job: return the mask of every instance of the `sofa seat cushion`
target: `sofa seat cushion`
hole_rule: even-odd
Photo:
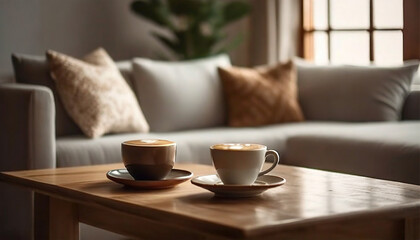
[[[108,135],[94,140],[81,136],[74,136],[57,139],[57,166],[61,167],[100,164],[121,162],[120,149],[121,142],[132,139],[147,138],[162,138],[177,141],[177,162],[188,162],[206,164],[211,164],[209,146],[223,142],[242,142],[261,143],[267,145],[271,149],[277,150],[281,155],[280,163],[321,169],[413,183],[419,183],[420,155],[420,121],[406,121],[404,122],[363,123],[308,122],[302,123],[280,124],[256,128],[217,128],[165,133],[147,133]]]
[[[225,142],[242,142],[259,143],[267,145],[270,149],[274,149],[280,152],[283,151],[283,147],[286,139],[283,130],[284,126],[280,125],[274,125],[272,126],[257,128],[229,128],[225,127],[196,130],[192,130],[179,132],[153,133],[144,134],[144,133],[129,134],[107,135],[94,140],[81,136],[62,137],[57,140],[57,167],[62,167],[86,165],[111,163],[120,162],[121,160],[120,146],[123,141],[135,139],[154,138],[167,139],[177,142],[177,155],[176,162],[187,162],[207,164],[211,164],[211,158],[209,148],[213,144]]]
[[[355,124],[343,125],[342,128],[336,131],[330,131],[321,133],[317,132],[302,132],[293,134],[288,137],[283,162],[287,164],[340,172],[390,180],[400,181],[409,183],[420,184],[420,121],[406,121],[404,122]]]
[[[280,154],[284,152],[286,139],[297,135],[312,134],[338,134],[345,131],[350,131],[360,124],[336,123],[328,123],[307,122],[303,123],[299,123],[279,124],[253,128],[235,128],[225,127],[162,133],[140,133],[126,134],[106,135],[100,138],[92,140],[82,136],[76,136],[62,137],[57,140],[57,166],[60,167],[86,165],[121,162],[120,145],[123,141],[135,139],[159,138],[171,140],[177,142],[177,162],[190,162],[206,164],[211,164],[211,160],[209,148],[212,144],[227,142],[240,142],[259,143],[267,145],[269,149],[273,149],[279,152]]]

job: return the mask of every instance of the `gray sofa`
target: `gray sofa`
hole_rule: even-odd
[[[249,128],[231,128],[224,125],[202,129],[189,129],[172,132],[110,134],[97,139],[86,138],[72,126],[63,129],[62,119],[66,118],[65,113],[55,108],[58,99],[54,99],[53,91],[46,86],[17,83],[0,84],[0,123],[2,130],[0,137],[0,171],[79,166],[120,162],[120,143],[126,140],[142,138],[158,138],[169,139],[177,143],[178,148],[176,161],[211,164],[209,145],[222,142],[253,142],[267,145],[271,149],[276,149],[281,155],[280,163],[372,177],[415,184],[420,184],[420,91],[410,91],[408,96],[403,96],[402,110],[398,111],[398,121],[360,121],[356,120],[346,121],[334,121],[316,114],[316,99],[309,99],[317,89],[305,93],[305,82],[301,79],[305,67],[298,68],[298,80],[300,99],[303,111],[307,118],[307,122],[283,124]],[[32,204],[32,193],[0,183],[3,196],[0,201],[2,211],[0,229],[0,236],[12,237],[16,239],[25,239],[31,228]],[[133,80],[130,62],[120,62],[119,66],[123,75],[129,83]],[[67,133],[75,130],[76,134]],[[321,107],[320,112],[326,110]]]

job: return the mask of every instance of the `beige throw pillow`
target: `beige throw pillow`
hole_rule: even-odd
[[[279,123],[303,121],[304,119],[302,112],[297,100],[296,70],[292,62],[284,64],[278,64],[274,66],[268,66],[253,68],[243,68],[237,67],[223,68],[219,68],[219,74],[223,84],[228,111],[228,122],[230,126],[240,127],[251,126],[256,126]]]
[[[134,94],[124,79],[113,61],[103,48],[99,48],[86,56],[81,60],[50,50],[47,53],[51,75],[55,82],[60,97],[66,110],[76,123],[82,130],[84,134],[91,138],[99,137],[107,133],[130,132],[149,132],[149,127],[142,112]]]

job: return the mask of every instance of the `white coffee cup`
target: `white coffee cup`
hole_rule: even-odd
[[[267,150],[266,145],[257,144],[235,143],[224,143],[222,144],[217,144],[210,147],[213,164],[223,184],[230,185],[250,185],[254,183],[258,176],[261,176],[271,171],[279,162],[279,156],[277,152],[273,150]],[[261,171],[266,158],[271,155],[274,157],[274,162],[268,170]]]

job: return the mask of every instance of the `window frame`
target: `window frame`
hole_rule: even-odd
[[[324,32],[327,34],[328,46],[328,61],[331,62],[331,32],[342,32],[364,31],[369,34],[369,59],[372,63],[374,60],[374,33],[377,31],[401,31],[403,36],[403,60],[414,59],[420,59],[420,1],[416,0],[403,0],[403,28],[376,28],[373,24],[373,0],[369,0],[369,28],[331,28],[331,14],[330,12],[331,0],[327,0],[327,29],[315,29],[313,22],[313,1],[317,0],[301,0],[301,48],[300,55],[305,59],[310,60],[314,60],[314,42],[313,33],[318,32]]]

